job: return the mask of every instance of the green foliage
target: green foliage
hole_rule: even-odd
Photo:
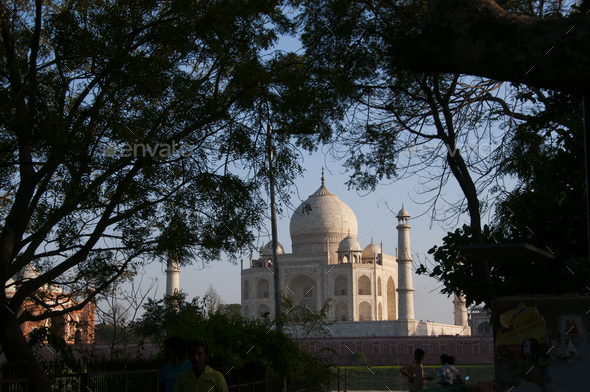
[[[314,312],[304,300],[296,304],[293,299],[288,296],[281,296],[281,303],[283,313],[281,316],[281,321],[285,329],[286,333],[290,334],[297,342],[302,343],[310,339],[328,337],[332,336],[329,326],[334,323],[328,319],[328,315],[331,305],[332,298],[327,299],[319,310]]]
[[[585,194],[584,146],[582,98],[561,93],[549,92],[544,101],[544,108],[528,121],[517,126],[508,135],[509,140],[504,157],[501,161],[501,173],[516,177],[518,181],[516,188],[510,192],[501,195],[493,230],[505,238],[509,238],[513,241],[528,242],[545,250],[550,249],[560,260],[567,260],[573,257],[587,257]]]
[[[351,360],[354,362],[356,362],[357,366],[358,366],[360,362],[365,362],[367,359],[366,354],[360,351],[355,353],[351,356]]]
[[[237,317],[241,316],[241,304],[221,304],[219,308],[219,312],[230,315],[232,317]]]
[[[80,368],[80,364],[74,356],[72,346],[67,343],[60,335],[58,330],[63,328],[63,325],[53,325],[50,327],[41,326],[31,330],[27,335],[29,339],[27,343],[34,351],[49,349],[44,345],[46,344],[52,347],[54,351],[61,359],[64,365],[70,367],[75,371]]]
[[[163,347],[163,341],[169,336],[180,336],[188,342],[196,338],[204,339],[210,346],[209,363],[213,366],[241,367],[248,363],[265,365],[273,377],[286,376],[290,381],[304,380],[318,387],[328,385],[331,380],[330,365],[326,360],[314,354],[310,354],[305,348],[299,345],[287,334],[277,332],[271,319],[245,319],[235,314],[218,312],[205,316],[203,302],[196,298],[188,303],[185,293],[181,292],[173,296],[168,296],[160,300],[149,299],[144,306],[145,312],[140,318],[130,325],[135,333]]]
[[[587,251],[582,110],[579,98],[559,93],[549,93],[544,102],[544,108],[528,121],[517,126],[509,135],[506,153],[500,158],[501,172],[518,178],[518,183],[514,191],[500,195],[493,226],[483,228],[484,243],[526,242],[555,254],[556,261],[504,263],[499,261],[493,265],[490,273],[497,295],[568,293],[587,292],[585,278],[590,272],[586,255]],[[456,250],[457,245],[471,243],[471,227],[465,226],[447,235],[443,240],[443,245],[434,247],[429,251],[437,264],[430,272],[423,264],[417,273],[427,273],[445,283],[444,293],[450,294],[458,290],[466,295],[468,304],[484,302],[476,280],[471,279],[477,260]]]
[[[155,300],[149,297],[143,306],[144,312],[140,318],[131,323],[130,328],[134,333],[159,345],[163,346],[165,339],[169,336],[179,336],[183,337],[189,334],[188,330],[205,319],[204,302],[197,297],[193,298],[189,303],[186,299],[187,294],[182,291],[173,295],[165,295],[163,299]]]

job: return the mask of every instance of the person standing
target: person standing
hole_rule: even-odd
[[[424,389],[424,385],[426,380],[433,380],[433,377],[424,377],[423,368],[421,361],[424,359],[425,353],[421,348],[416,348],[414,355],[414,360],[413,360],[399,370],[400,374],[408,377],[409,385],[409,391],[411,392],[420,390]]]
[[[206,363],[209,353],[209,348],[206,342],[198,339],[190,342],[187,348],[188,356],[192,364],[191,368],[178,376],[176,384],[174,388],[174,392],[228,392],[228,388],[225,379],[221,373],[210,368]]]
[[[190,361],[186,360],[186,343],[181,337],[168,337],[164,343],[164,354],[166,358],[171,360],[161,368],[159,376],[159,392],[173,392],[175,383],[180,374],[190,369],[192,365]]]

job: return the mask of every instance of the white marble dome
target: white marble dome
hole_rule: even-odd
[[[362,250],[360,244],[356,239],[356,238],[350,235],[349,235],[343,239],[340,243],[338,249],[338,251],[345,251],[347,252],[351,250],[355,251],[359,250],[358,251]]]
[[[351,208],[334,194],[330,192],[324,184],[324,179],[322,175],[322,186],[297,208],[293,214],[290,223],[290,234],[292,242],[293,253],[305,253],[311,249],[314,245],[325,245],[328,240],[335,245],[348,236],[356,237],[358,230],[358,225],[356,217]]]
[[[373,243],[373,239],[370,244],[364,249],[362,255],[362,259],[371,259],[371,261],[374,257],[374,255],[378,255],[381,254],[381,250],[379,246]]]
[[[261,248],[259,252],[261,256],[264,255],[272,255],[273,253],[272,245],[272,241],[271,241]],[[284,254],[285,252],[283,246],[279,243],[277,243],[277,254]]]

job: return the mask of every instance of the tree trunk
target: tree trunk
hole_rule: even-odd
[[[453,144],[453,147],[456,152],[453,157],[448,153],[447,159],[450,168],[454,176],[457,180],[468,202],[468,209],[470,217],[470,224],[472,231],[473,244],[484,244],[481,225],[480,206],[476,188],[460,153]],[[476,264],[475,271],[477,280],[481,285],[481,289],[484,294],[485,301],[491,308],[491,301],[498,298],[492,283],[489,263],[484,259],[479,258]]]
[[[419,34],[401,39],[394,44],[391,57],[398,68],[419,72],[459,73],[521,83],[537,87],[557,90],[575,94],[590,93],[590,17],[586,15],[568,18],[542,18],[512,13],[503,9],[492,0],[431,0],[427,21]]]
[[[28,368],[29,375],[28,379],[29,383],[28,392],[50,392],[50,386],[45,374],[32,350],[28,345],[16,319],[16,316],[10,313],[8,309],[1,311],[0,326],[0,343],[5,354],[6,358],[9,362],[18,362],[25,363]]]

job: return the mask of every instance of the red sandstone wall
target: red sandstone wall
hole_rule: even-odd
[[[376,337],[354,338],[337,338],[317,339],[311,348],[314,353],[325,347],[331,348],[343,358],[340,359],[336,354],[324,355],[334,363],[339,365],[352,364],[351,358],[352,354],[361,351],[366,354],[367,362],[372,365],[383,365],[404,364],[413,359],[413,353],[416,348],[422,348],[426,353],[423,363],[435,365],[440,364],[440,355],[444,353],[455,356],[457,365],[472,364],[493,364],[493,337],[488,337]]]
[[[333,349],[342,356],[342,360],[336,355],[325,355],[334,363],[340,365],[352,365],[351,357],[353,353],[361,351],[367,355],[367,363],[373,365],[403,365],[413,359],[413,353],[416,348],[422,348],[426,353],[423,363],[429,365],[440,365],[440,355],[444,353],[455,356],[458,365],[475,364],[493,364],[493,339],[488,337],[366,337],[364,338],[339,338],[317,339],[312,350],[317,351],[326,346]],[[143,357],[151,357],[157,354],[160,348],[150,343],[146,343],[142,352]],[[107,345],[78,345],[88,350],[93,349],[100,353],[107,354],[109,349]],[[47,360],[54,360],[53,349],[41,349],[38,354]],[[135,345],[129,345],[130,352],[136,350]]]

